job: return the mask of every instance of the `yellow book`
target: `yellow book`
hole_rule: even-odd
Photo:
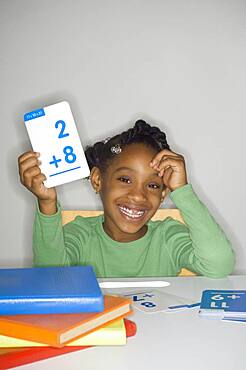
[[[126,331],[123,318],[113,322],[80,338],[78,338],[66,344],[66,346],[76,346],[99,345],[122,345],[126,344]],[[0,347],[43,347],[48,345],[41,343],[10,337],[4,335],[0,335]]]

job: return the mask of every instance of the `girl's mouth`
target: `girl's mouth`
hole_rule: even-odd
[[[121,213],[122,214],[128,218],[132,220],[137,220],[135,221],[142,219],[146,212],[147,211],[139,209],[131,208],[121,205],[118,206],[118,207]]]

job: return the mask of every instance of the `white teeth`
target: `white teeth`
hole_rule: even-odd
[[[145,211],[135,211],[132,209],[130,209],[124,206],[119,206],[120,209],[122,213],[123,213],[132,218],[138,218],[142,216],[143,216],[144,212]]]

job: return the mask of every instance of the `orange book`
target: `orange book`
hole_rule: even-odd
[[[52,357],[61,355],[75,351],[86,349],[91,347],[89,346],[82,346],[66,347],[61,348],[47,347],[38,347],[32,348],[34,347],[16,348],[0,348],[0,370],[10,369],[14,367],[21,366],[38,361]],[[136,324],[132,321],[125,318],[124,321],[126,333],[126,337],[131,337],[135,335],[137,330]]]
[[[102,312],[92,313],[58,314],[43,314],[21,315],[16,315],[0,316],[0,334],[12,337],[34,341],[56,347],[63,347],[66,343],[91,332],[109,323],[116,319],[123,318],[131,313],[130,305],[132,300],[122,297],[106,295],[104,298],[104,309]]]

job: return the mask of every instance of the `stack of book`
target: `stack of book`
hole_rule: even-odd
[[[246,323],[246,290],[205,290],[202,294],[201,303],[200,305],[199,316],[203,318],[215,319],[219,319],[224,321],[228,321],[242,323]]]
[[[91,266],[73,266],[68,267],[25,268],[21,269],[0,269],[0,369],[8,369],[17,366],[66,353],[83,349],[96,345],[122,345],[126,343],[126,337],[134,335],[136,331],[136,325],[125,317],[131,313],[131,301],[123,297],[103,295],[98,284],[95,274]]]

